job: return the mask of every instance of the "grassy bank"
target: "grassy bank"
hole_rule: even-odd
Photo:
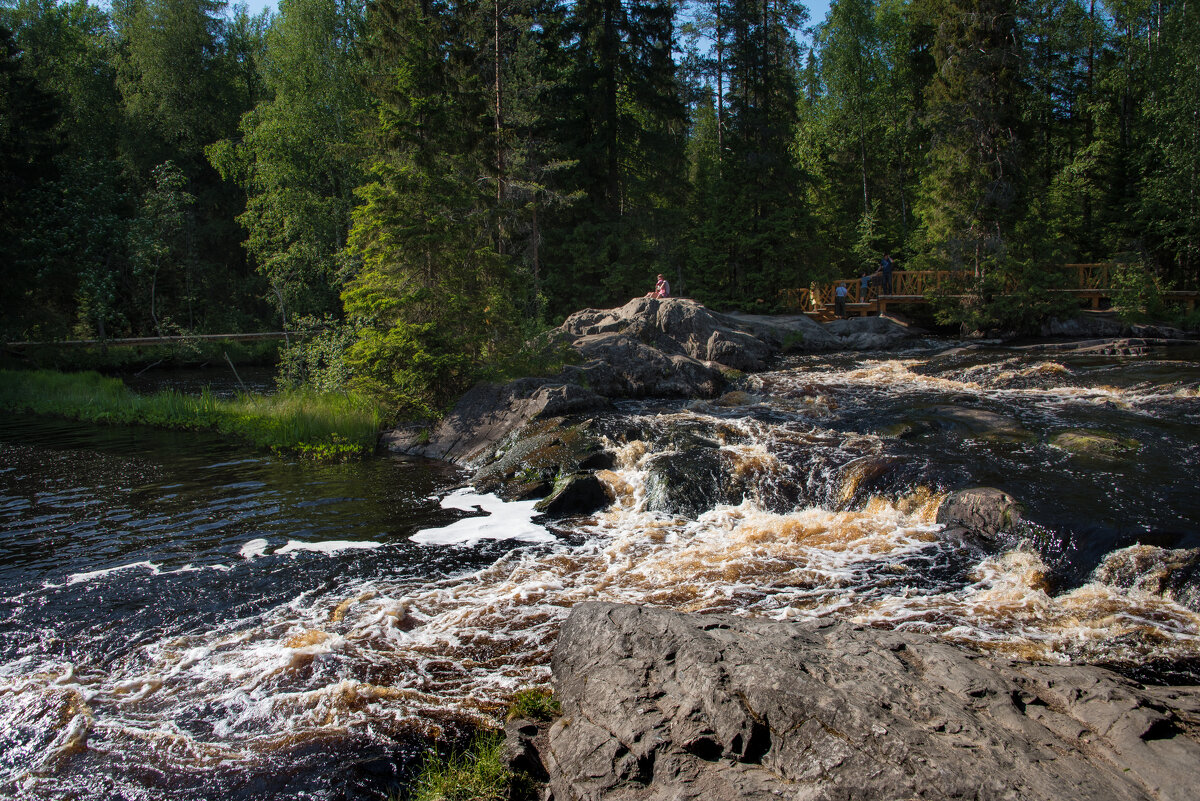
[[[345,459],[373,453],[381,423],[381,412],[374,404],[360,397],[341,393],[319,394],[299,389],[270,396],[243,395],[231,400],[214,398],[206,392],[197,397],[172,391],[140,396],[127,388],[119,379],[107,378],[93,372],[70,373],[0,370],[0,409],[62,416],[91,423],[142,424],[163,428],[189,430],[212,430],[239,437],[261,447],[323,459]]]

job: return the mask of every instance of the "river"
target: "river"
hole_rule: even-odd
[[[515,689],[548,682],[548,657],[559,625],[573,604],[594,598],[783,619],[833,615],[873,626],[908,628],[1017,658],[1106,664],[1148,682],[1200,682],[1200,569],[1185,549],[1200,547],[1200,349],[1180,346],[1133,357],[996,347],[793,359],[716,401],[626,401],[600,421],[617,464],[601,474],[617,501],[596,516],[543,525],[528,503],[505,504],[462,487],[466,475],[439,463],[385,456],[350,465],[323,465],[266,455],[210,435],[95,426],[18,416],[0,426],[0,797],[374,799],[409,780],[414,758],[430,741],[492,719]],[[1026,503],[1028,526],[996,543],[944,536],[935,511],[948,490],[977,485],[999,486]],[[685,463],[692,453],[713,453],[723,473],[689,483],[682,497],[654,467],[673,454]],[[1061,435],[1082,430],[1106,432],[1111,452],[1079,454]]]

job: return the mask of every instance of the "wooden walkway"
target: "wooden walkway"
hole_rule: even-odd
[[[891,292],[880,294],[879,274],[872,276],[872,285],[864,292],[861,286],[861,278],[839,280],[824,284],[812,284],[809,288],[785,289],[780,292],[782,303],[788,309],[800,311],[820,321],[835,319],[836,290],[840,285],[847,288],[846,314],[862,316],[886,313],[889,305],[928,303],[927,293],[940,287],[959,284],[971,278],[973,273],[962,271],[897,271],[892,274]],[[1065,273],[1064,287],[1053,291],[1072,295],[1093,309],[1099,309],[1103,300],[1111,300],[1113,292],[1113,272],[1116,265],[1111,263],[1092,264],[1063,264],[1060,269]],[[1167,297],[1185,304],[1189,313],[1195,308],[1200,291],[1174,291],[1166,293]]]
[[[97,340],[99,339],[53,341],[45,342],[5,342],[5,348],[20,349],[34,347],[57,347],[62,346],[77,347],[100,346],[144,346],[195,341],[236,341],[240,342],[266,340],[285,339],[296,334],[292,332],[261,332],[257,333],[206,334]]]

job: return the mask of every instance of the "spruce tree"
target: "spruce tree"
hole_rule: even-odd
[[[516,330],[512,299],[516,295],[508,260],[497,251],[495,212],[493,114],[489,107],[488,52],[478,27],[472,28],[467,4],[429,0],[382,0],[369,9],[371,80],[369,84],[378,116],[369,133],[369,180],[363,188],[350,237],[350,252],[362,265],[342,295],[347,315],[361,330],[347,357],[360,382],[391,400],[400,413],[435,416],[479,375],[487,363],[503,357],[514,344]]]
[[[929,248],[949,267],[970,269],[981,275],[990,262],[1005,255],[1022,182],[1021,169],[1020,63],[1016,37],[1016,3],[1011,0],[940,0],[934,54],[938,70],[926,91],[928,124],[932,139],[917,211],[925,225]]]

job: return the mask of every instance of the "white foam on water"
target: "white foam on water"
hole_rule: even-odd
[[[446,496],[441,503],[442,508],[469,511],[480,510],[487,516],[466,518],[446,526],[422,530],[410,538],[412,542],[424,545],[447,545],[470,546],[485,540],[515,540],[534,543],[555,541],[555,537],[542,526],[532,522],[537,501],[506,502],[493,494],[479,494],[471,488],[465,488]]]
[[[330,555],[349,550],[364,549],[376,549],[382,547],[383,543],[368,541],[340,541],[304,542],[290,539],[285,545],[275,550],[272,555],[283,555],[301,552],[315,552]]]
[[[256,538],[245,543],[239,551],[239,555],[244,559],[252,559],[264,555],[269,547],[269,541],[263,538]]]
[[[70,574],[63,585],[46,584],[47,587],[56,587],[69,586],[92,581],[116,573],[130,570],[143,569],[149,571],[150,575],[158,575],[162,572],[160,565],[147,560],[136,562],[109,568],[92,571]]]

